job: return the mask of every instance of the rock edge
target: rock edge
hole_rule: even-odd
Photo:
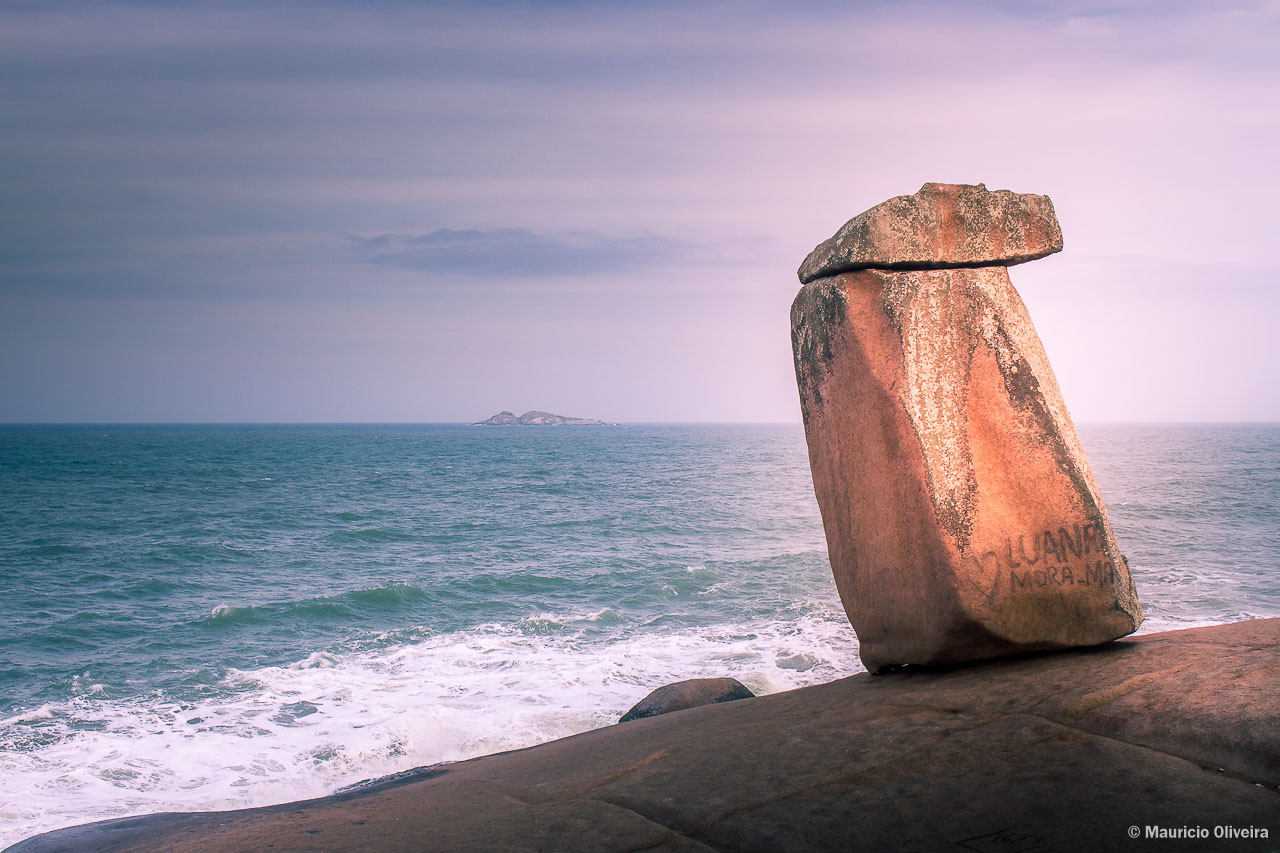
[[[1051,200],[1045,195],[1019,194],[1006,190],[988,191],[984,184],[973,185],[926,183],[914,194],[891,198],[854,217],[808,255],[797,272],[802,283],[858,269],[935,269],[978,266],[1008,266],[1038,259],[1062,250],[1062,234]]]

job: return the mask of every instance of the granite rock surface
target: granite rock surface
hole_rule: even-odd
[[[929,269],[987,265],[1013,265],[1044,257],[1062,250],[1062,235],[1052,203],[1047,196],[1015,193],[1006,190],[988,191],[984,185],[925,183],[916,194],[894,197],[854,217],[808,255],[798,271],[802,283],[839,273],[868,268],[891,269]]]
[[[815,492],[821,510],[835,582],[869,670],[905,664],[945,665],[1018,653],[1102,644],[1135,631],[1144,619],[1132,578],[1109,523],[1104,503],[1032,320],[1001,263],[933,269],[861,269],[815,279],[802,287],[793,304],[791,319],[794,357]],[[982,216],[969,208],[957,230],[968,237],[936,236],[935,245],[1009,245],[1007,233],[980,240],[979,225],[1001,232],[1030,209],[1053,219],[1047,198],[927,183],[919,195],[888,201],[857,220],[892,232],[891,214],[906,217],[901,228],[915,235],[929,222],[915,202],[932,198],[986,200],[991,208]],[[1061,245],[1055,219],[1039,231],[1058,235],[1038,245]],[[971,261],[1003,254],[952,253]],[[850,251],[876,257],[875,245],[863,252],[856,243]],[[910,200],[906,214],[894,204]]]

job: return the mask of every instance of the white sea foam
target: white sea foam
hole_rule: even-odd
[[[179,704],[163,699],[118,701],[86,696],[0,721],[0,736],[9,747],[0,752],[0,846],[60,826],[148,812],[243,808],[323,795],[356,782],[418,766],[518,748],[609,724],[652,689],[678,679],[717,676],[734,676],[761,694],[827,681],[858,671],[856,642],[843,615],[822,602],[797,606],[794,619],[759,627],[719,625],[667,633],[640,631],[619,640],[588,640],[571,632],[537,632],[523,626],[490,625],[390,649],[343,655],[316,653],[292,665],[231,673],[217,689],[222,698]],[[560,625],[609,619],[607,610],[541,617]]]

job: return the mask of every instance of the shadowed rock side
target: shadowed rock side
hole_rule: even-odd
[[[1015,193],[1006,190],[988,191],[984,185],[925,184],[915,195],[895,197],[868,210],[844,224],[834,236],[820,244],[805,260],[798,271],[801,282],[864,268],[914,269],[1017,264],[1041,258],[1062,250],[1062,234],[1051,202],[1047,196]]]
[[[903,671],[875,677],[864,674],[801,690],[695,708],[584,733],[540,746],[421,771],[333,797],[254,810],[158,815],[93,824],[39,836],[11,848],[16,853],[63,851],[424,850],[704,850],[996,851],[1275,850],[1280,835],[1280,705],[1274,685],[1280,666],[1280,620],[1261,621],[1145,636],[1093,649],[1001,661],[943,671]],[[1151,840],[1146,830],[1206,826],[1206,839]],[[1212,833],[1219,825],[1254,834],[1225,842]]]
[[[1029,315],[1002,266],[897,271],[864,269],[812,281],[801,289],[792,307],[793,349],[815,490],[823,518],[835,580],[869,670],[899,664],[949,664],[1008,654],[1100,644],[1132,632],[1143,620],[1133,581],[1110,528],[1102,498]]]

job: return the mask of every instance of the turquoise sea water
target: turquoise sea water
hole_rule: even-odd
[[[834,593],[800,426],[631,426],[562,428],[397,426],[0,426],[0,844],[67,824],[149,811],[241,807],[321,795],[366,777],[530,744],[609,723],[652,688],[686,677],[730,675],[763,693],[829,680],[858,671],[857,646]],[[1149,616],[1144,632],[1280,614],[1280,426],[1087,426],[1079,429]]]

